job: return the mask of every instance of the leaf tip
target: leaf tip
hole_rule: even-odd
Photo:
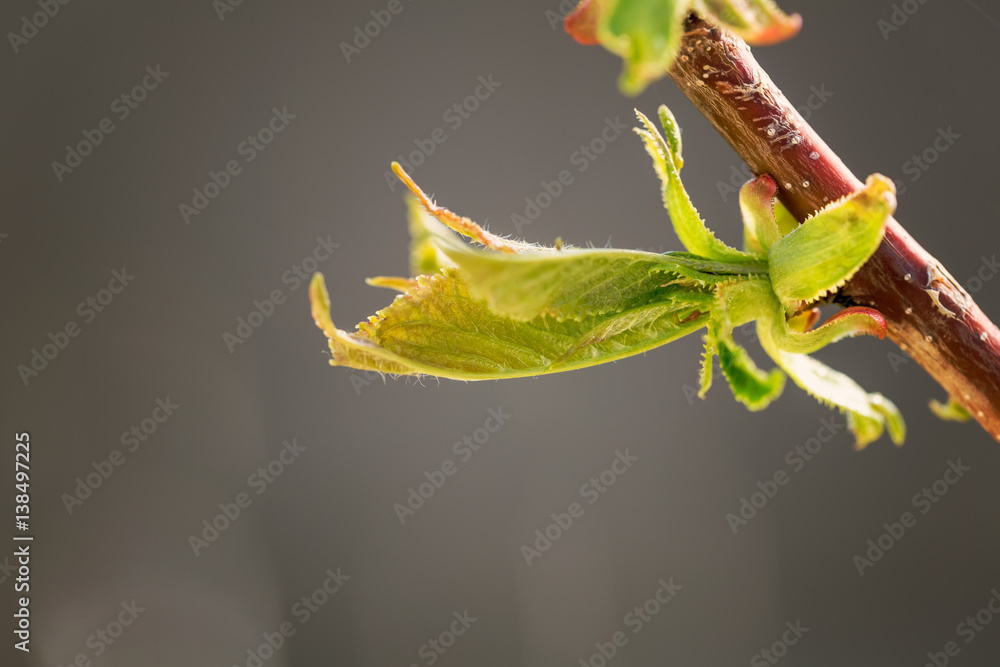
[[[590,0],[582,0],[566,16],[564,20],[564,28],[567,33],[580,44],[587,45],[599,45],[598,31],[599,9],[598,4]]]
[[[756,46],[767,46],[776,44],[794,38],[801,30],[804,21],[799,13],[777,16],[763,28],[755,33],[746,36],[746,42]]]
[[[943,404],[936,399],[932,399],[929,403],[930,410],[940,419],[947,421],[965,422],[971,418],[971,414],[959,403],[953,399],[949,399],[947,403]]]
[[[335,338],[337,330],[330,316],[330,300],[322,272],[317,272],[312,277],[309,288],[309,294],[312,316],[317,326],[326,334],[328,338]]]

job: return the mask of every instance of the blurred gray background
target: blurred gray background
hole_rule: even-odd
[[[506,235],[517,232],[511,219],[565,168],[575,180],[522,234],[532,241],[678,250],[648,158],[634,135],[622,134],[580,172],[579,148],[599,136],[608,119],[632,125],[632,111],[669,103],[685,131],[685,183],[704,217],[731,244],[741,240],[735,185],[742,163],[668,80],[629,100],[615,86],[621,61],[600,49],[580,47],[553,25],[558,0],[481,3],[411,0],[349,62],[343,48],[388,2],[88,2],[64,4],[29,40],[8,37],[0,52],[3,87],[0,255],[2,350],[3,517],[12,515],[13,433],[28,429],[32,439],[32,653],[12,649],[13,561],[2,560],[3,664],[74,665],[602,666],[607,665],[923,665],[935,657],[962,666],[998,664],[1000,628],[987,604],[1000,582],[1000,447],[974,424],[943,424],[925,406],[943,391],[887,341],[845,340],[819,356],[900,405],[911,431],[902,449],[884,439],[857,453],[841,419],[793,386],[764,413],[748,413],[719,382],[704,401],[692,398],[701,344],[697,335],[637,358],[570,374],[502,382],[388,381],[328,365],[325,340],[310,319],[306,290],[291,276],[322,240],[340,245],[318,265],[330,284],[335,322],[347,330],[392,299],[362,279],[407,272],[407,242],[402,188],[385,180],[389,163],[441,129],[445,138],[412,174],[441,203]],[[795,105],[814,104],[809,120],[859,177],[878,170],[905,185],[896,217],[964,283],[989,315],[1000,317],[996,107],[1000,7],[986,0],[906,4],[917,11],[891,33],[893,3],[784,1],[785,9],[804,13],[804,31],[791,42],[754,52]],[[861,577],[855,560],[908,510],[916,521]],[[187,223],[179,209],[232,159],[242,169]],[[227,345],[224,335],[279,288],[282,300],[245,342]],[[458,470],[401,524],[397,506],[451,460]],[[115,128],[69,172],[52,168],[106,117]],[[0,7],[0,28],[16,34],[39,8],[35,0],[11,0]],[[778,490],[735,535],[727,518],[761,487]],[[949,128],[960,137],[925,172],[910,162]],[[271,122],[275,109],[293,117],[262,151],[239,146]],[[959,461],[968,469],[938,502],[917,499]],[[464,118],[447,111],[476,92],[480,76],[500,84]],[[51,335],[65,344],[37,375],[20,376]],[[634,460],[602,494],[591,484],[620,454]],[[455,443],[480,438],[492,409],[510,416],[476,451]],[[565,529],[547,527],[575,501],[584,511]],[[819,436],[828,441],[808,462],[794,452]],[[533,558],[524,556],[545,529],[557,537]],[[135,278],[115,295],[105,289],[122,269]],[[120,97],[145,80],[149,88],[131,108]],[[779,470],[788,484],[768,487]]]

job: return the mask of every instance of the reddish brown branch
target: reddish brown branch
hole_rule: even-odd
[[[681,51],[669,75],[757,175],[768,173],[778,182],[780,199],[801,221],[829,202],[849,194],[863,185],[797,112],[754,59],[748,46],[737,36],[721,31],[692,14],[687,21]],[[841,304],[873,306],[886,315],[891,339],[921,365],[995,438],[1000,442],[1000,332],[953,277],[894,220],[890,218],[881,247],[837,296]]]

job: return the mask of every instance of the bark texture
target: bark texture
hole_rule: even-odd
[[[687,18],[681,50],[669,75],[757,175],[767,173],[777,181],[780,200],[801,222],[830,202],[852,193],[863,185],[791,105],[758,64],[741,38],[719,30],[693,14]],[[992,437],[1000,441],[1000,332],[947,270],[914,240],[895,219],[890,219],[880,248],[838,294],[837,303],[875,307],[886,316],[890,338],[934,377],[953,399],[960,403]]]

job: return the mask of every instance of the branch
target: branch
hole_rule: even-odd
[[[810,127],[761,68],[742,39],[714,27],[692,13],[687,18],[680,53],[668,74],[756,174],[769,174],[778,182],[780,199],[800,221],[814,214],[818,209],[861,188],[862,183]],[[933,376],[954,401],[962,405],[992,437],[1000,441],[1000,332],[947,270],[906,232],[896,220],[889,218],[881,247],[835,297],[838,304],[873,306],[886,316],[890,338]]]

